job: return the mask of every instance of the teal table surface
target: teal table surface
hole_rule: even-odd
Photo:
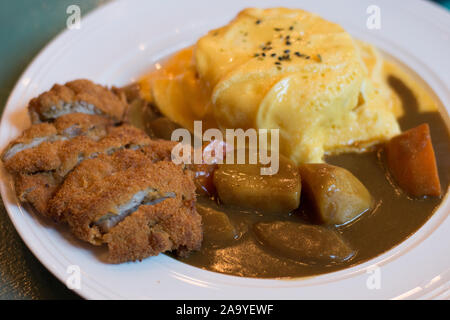
[[[78,5],[81,9],[82,16],[108,0],[0,0],[0,9],[0,107],[2,111],[13,86],[32,59],[47,43],[66,27],[67,13],[67,7],[71,5]],[[20,238],[10,220],[2,202],[0,202],[0,299],[79,299],[79,297],[60,282],[36,259]],[[442,0],[441,4],[450,9],[450,0]]]

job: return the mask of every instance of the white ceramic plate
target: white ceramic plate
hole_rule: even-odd
[[[18,82],[10,97],[4,112],[0,129],[0,149],[29,125],[26,109],[28,101],[54,84],[78,78],[88,78],[100,83],[111,85],[125,85],[150,68],[162,57],[192,43],[210,29],[225,24],[240,10],[248,6],[261,7],[287,6],[306,9],[338,23],[356,37],[372,43],[411,69],[430,86],[447,110],[443,109],[447,122],[450,105],[450,15],[442,9],[422,1],[354,0],[329,1],[303,0],[254,1],[232,0],[214,1],[208,0],[174,1],[125,0],[113,2],[82,18],[81,30],[67,30],[50,43],[29,66]],[[164,255],[147,259],[141,262],[109,266],[99,260],[92,248],[74,239],[66,229],[53,226],[19,205],[13,191],[11,180],[2,167],[1,174],[1,193],[11,219],[24,241],[40,261],[61,281],[66,282],[72,271],[67,267],[75,265],[81,269],[81,288],[75,291],[85,298],[186,299],[314,299],[320,298],[359,299],[412,298],[449,298],[450,274],[450,203],[448,195],[440,208],[418,232],[392,250],[368,262],[349,269],[307,279],[287,280],[272,280],[241,278],[206,271],[184,264]],[[381,30],[370,30],[365,26],[369,15],[366,11],[370,5],[378,5],[381,15]],[[379,277],[379,290],[373,287],[372,276]]]

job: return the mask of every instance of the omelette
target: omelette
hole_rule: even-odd
[[[282,8],[262,9],[249,8],[242,11],[227,25],[209,32],[198,40],[195,45],[178,52],[170,58],[157,70],[143,77],[139,82],[143,95],[171,120],[192,131],[194,120],[202,120],[204,128],[216,127],[222,130],[229,128],[279,129],[280,152],[298,164],[323,162],[325,155],[346,152],[360,152],[375,144],[388,140],[400,132],[396,116],[400,116],[402,112],[398,99],[389,87],[384,76],[384,61],[377,49],[370,45],[356,40],[339,25],[303,10]]]

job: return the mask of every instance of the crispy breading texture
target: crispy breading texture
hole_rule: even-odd
[[[8,170],[18,171],[14,169],[21,165],[17,164],[10,165],[10,163],[20,162],[20,159],[27,158],[29,154],[20,156],[19,159],[13,157],[18,153],[34,148],[39,147],[42,143],[47,142],[47,145],[42,149],[50,148],[50,142],[67,140],[80,135],[89,137],[92,139],[97,140],[106,135],[106,128],[114,123],[111,120],[105,117],[94,115],[90,115],[77,113],[62,116],[53,123],[46,123],[34,124],[23,132],[19,137],[12,141],[2,153],[2,159],[5,163]],[[28,151],[28,153],[39,152],[40,148],[33,151]]]
[[[20,201],[30,203],[40,214],[56,221],[67,223],[76,237],[96,245],[107,244],[109,249],[109,261],[113,263],[138,260],[167,251],[176,251],[179,255],[200,248],[202,239],[201,217],[195,210],[195,188],[192,172],[182,165],[177,165],[171,161],[173,148],[177,142],[150,139],[145,132],[127,124],[121,124],[127,108],[125,93],[119,90],[110,90],[86,80],[77,80],[62,85],[56,85],[49,91],[32,100],[29,105],[29,112],[34,124],[8,146],[2,154],[3,163],[14,179],[16,193]]]
[[[55,193],[61,182],[60,180],[55,178],[52,172],[45,172],[33,175],[23,174],[18,174],[14,176],[15,191],[18,197],[21,202],[30,203],[35,208],[37,212],[43,216],[51,218],[48,213],[48,202]]]
[[[101,157],[85,161],[69,175],[50,203],[49,211],[56,217],[61,217],[69,223],[73,232],[77,237],[95,244],[102,244],[100,229],[92,224],[109,212],[115,212],[117,207],[127,202],[138,192],[150,188],[156,190],[162,194],[171,192],[175,193],[175,197],[180,204],[186,201],[195,201],[195,189],[190,172],[168,161],[153,162],[140,151],[127,150],[108,157]]]
[[[110,263],[119,263],[127,261],[132,261],[141,260],[147,257],[157,255],[162,252],[177,250],[180,253],[193,250],[199,250],[201,245],[203,235],[201,221],[201,217],[196,211],[194,206],[186,205],[179,206],[179,202],[175,199],[169,199],[155,205],[143,205],[135,212],[115,227],[108,233],[104,235],[104,240],[108,245],[109,252],[108,259]]]
[[[94,141],[85,137],[78,137],[69,141],[62,146],[60,152],[61,165],[56,171],[59,176],[63,177],[69,172],[78,164],[85,159],[93,158],[101,154],[111,154],[122,149],[138,149],[151,143],[151,139],[142,131],[129,125],[124,124],[118,127],[112,127],[108,128],[108,134],[102,139],[98,141]]]
[[[36,124],[23,131],[21,135],[9,144],[4,153],[9,150],[13,146],[19,144],[28,144],[32,142],[32,140],[37,138],[53,136],[58,134],[58,132],[54,125],[50,123],[39,123],[41,124]]]
[[[57,118],[54,122],[54,125],[58,133],[58,134],[66,136],[71,137],[79,135],[87,135],[95,139],[97,139],[105,135],[107,127],[112,125],[116,122],[110,118],[98,115],[92,115],[81,113],[71,113]]]
[[[8,171],[16,173],[33,173],[43,171],[54,171],[62,178],[79,163],[84,159],[94,157],[102,153],[111,153],[124,148],[136,148],[149,144],[151,140],[143,131],[129,125],[125,124],[117,127],[112,126],[106,127],[106,136],[103,136],[100,140],[86,135],[82,135],[70,138],[63,136],[54,136],[50,139],[41,143],[35,147],[24,150],[17,153],[5,161],[3,161]]]
[[[54,141],[45,141],[39,144],[38,146],[20,151],[12,157],[4,161],[5,168],[12,173],[33,173],[43,171],[49,171],[54,170],[60,166],[61,166],[61,160],[59,156],[59,151],[65,143],[64,139]]]
[[[37,138],[45,138],[47,134],[48,141],[42,142],[37,146],[19,152],[4,162],[5,167],[13,174],[16,192],[19,199],[23,202],[28,202],[41,214],[57,221],[58,217],[52,216],[47,209],[48,202],[64,180],[65,176],[75,167],[86,158],[93,158],[103,153],[110,154],[126,148],[138,149],[148,145],[144,154],[156,161],[170,159],[171,144],[166,142],[151,141],[149,137],[142,131],[129,125],[113,126],[113,122],[105,117],[76,113],[59,117],[53,124],[45,123],[33,125],[28,129],[5,150],[4,154],[13,147],[22,144],[28,144]],[[81,134],[80,136],[70,137],[64,135],[68,130]],[[67,139],[54,141],[55,137]],[[93,135],[91,131],[97,131]]]
[[[92,188],[92,186],[106,178],[119,172],[132,168],[142,166],[147,160],[143,152],[125,149],[117,152],[109,156],[105,154],[99,155],[98,158],[85,160],[78,165],[66,178],[63,184],[53,198],[49,201],[49,214],[53,219],[60,220],[64,219],[64,212],[75,203],[83,204],[83,200],[86,196],[86,190]]]
[[[173,141],[161,140],[152,140],[149,144],[142,148],[142,152],[148,157],[154,161],[159,161],[164,160],[169,161],[171,160],[171,156],[172,150],[174,147],[178,142]]]
[[[105,115],[113,118],[117,120],[122,120],[126,112],[128,105],[124,94],[117,94],[108,89],[89,80],[83,79],[71,81],[63,85],[56,84],[48,91],[31,100],[28,107],[32,123],[37,123],[54,119],[64,114],[76,112]]]

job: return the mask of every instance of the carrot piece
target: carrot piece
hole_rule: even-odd
[[[387,163],[390,171],[400,187],[409,194],[416,197],[425,196],[440,196],[441,190],[437,167],[428,124],[422,124],[399,135],[391,139],[386,146]]]

